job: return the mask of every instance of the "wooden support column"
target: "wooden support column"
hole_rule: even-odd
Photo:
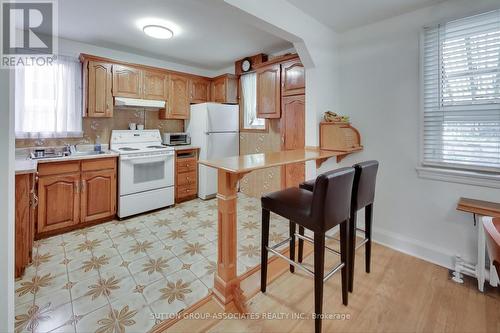
[[[213,292],[215,298],[222,306],[227,311],[235,309],[240,312],[245,312],[244,302],[240,285],[240,280],[237,275],[237,184],[242,175],[218,169],[218,192],[217,196],[218,202],[218,250],[217,271],[215,275],[214,288]]]

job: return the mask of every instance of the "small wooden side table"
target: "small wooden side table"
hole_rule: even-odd
[[[457,256],[455,264],[455,268],[453,280],[459,283],[463,283],[462,276],[462,271],[477,278],[478,282],[478,289],[482,292],[484,288],[485,277],[489,274],[489,281],[490,285],[496,287],[499,281],[498,280],[495,267],[491,264],[490,265],[489,273],[485,268],[486,244],[485,232],[483,225],[483,219],[489,218],[500,217],[500,203],[491,202],[466,198],[460,198],[457,206],[457,210],[465,212],[472,213],[474,217],[474,222],[477,227],[478,248],[477,255],[477,263],[475,264],[466,263],[461,257]]]

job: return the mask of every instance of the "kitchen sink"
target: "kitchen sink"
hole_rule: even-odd
[[[106,154],[106,152],[102,151],[96,152],[98,151],[75,151],[77,152],[72,152],[70,156],[88,156],[97,155]]]

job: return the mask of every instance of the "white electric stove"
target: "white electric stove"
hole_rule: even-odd
[[[144,212],[169,206],[174,205],[174,149],[162,145],[160,130],[113,130],[111,135],[110,146],[111,151],[119,153],[119,186],[118,217],[122,218]]]

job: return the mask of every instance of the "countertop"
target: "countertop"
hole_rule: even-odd
[[[79,160],[94,159],[105,158],[114,157],[118,157],[119,155],[118,153],[110,151],[105,151],[104,153],[96,155],[72,155],[60,157],[49,158],[45,158],[37,159],[38,163],[46,163],[55,162],[68,161]]]
[[[37,162],[36,160],[26,159],[23,160],[17,159],[15,161],[15,173],[16,175],[29,174],[37,172]]]
[[[199,160],[200,164],[237,174],[249,172],[255,170],[284,165],[314,160],[325,160],[329,158],[345,154],[345,152],[320,150],[316,149],[300,149],[298,150],[283,151],[277,152],[252,154],[228,157],[217,160]]]
[[[191,145],[179,145],[177,146],[171,146],[173,147],[175,151],[186,150],[196,149],[200,149],[200,147]]]
[[[110,151],[106,151],[105,153],[97,155],[80,155],[68,156],[52,158],[45,158],[33,160],[29,158],[17,158],[15,161],[15,175],[33,173],[37,171],[37,167],[39,163],[46,163],[68,161],[94,159],[114,157],[118,157],[120,154]]]

